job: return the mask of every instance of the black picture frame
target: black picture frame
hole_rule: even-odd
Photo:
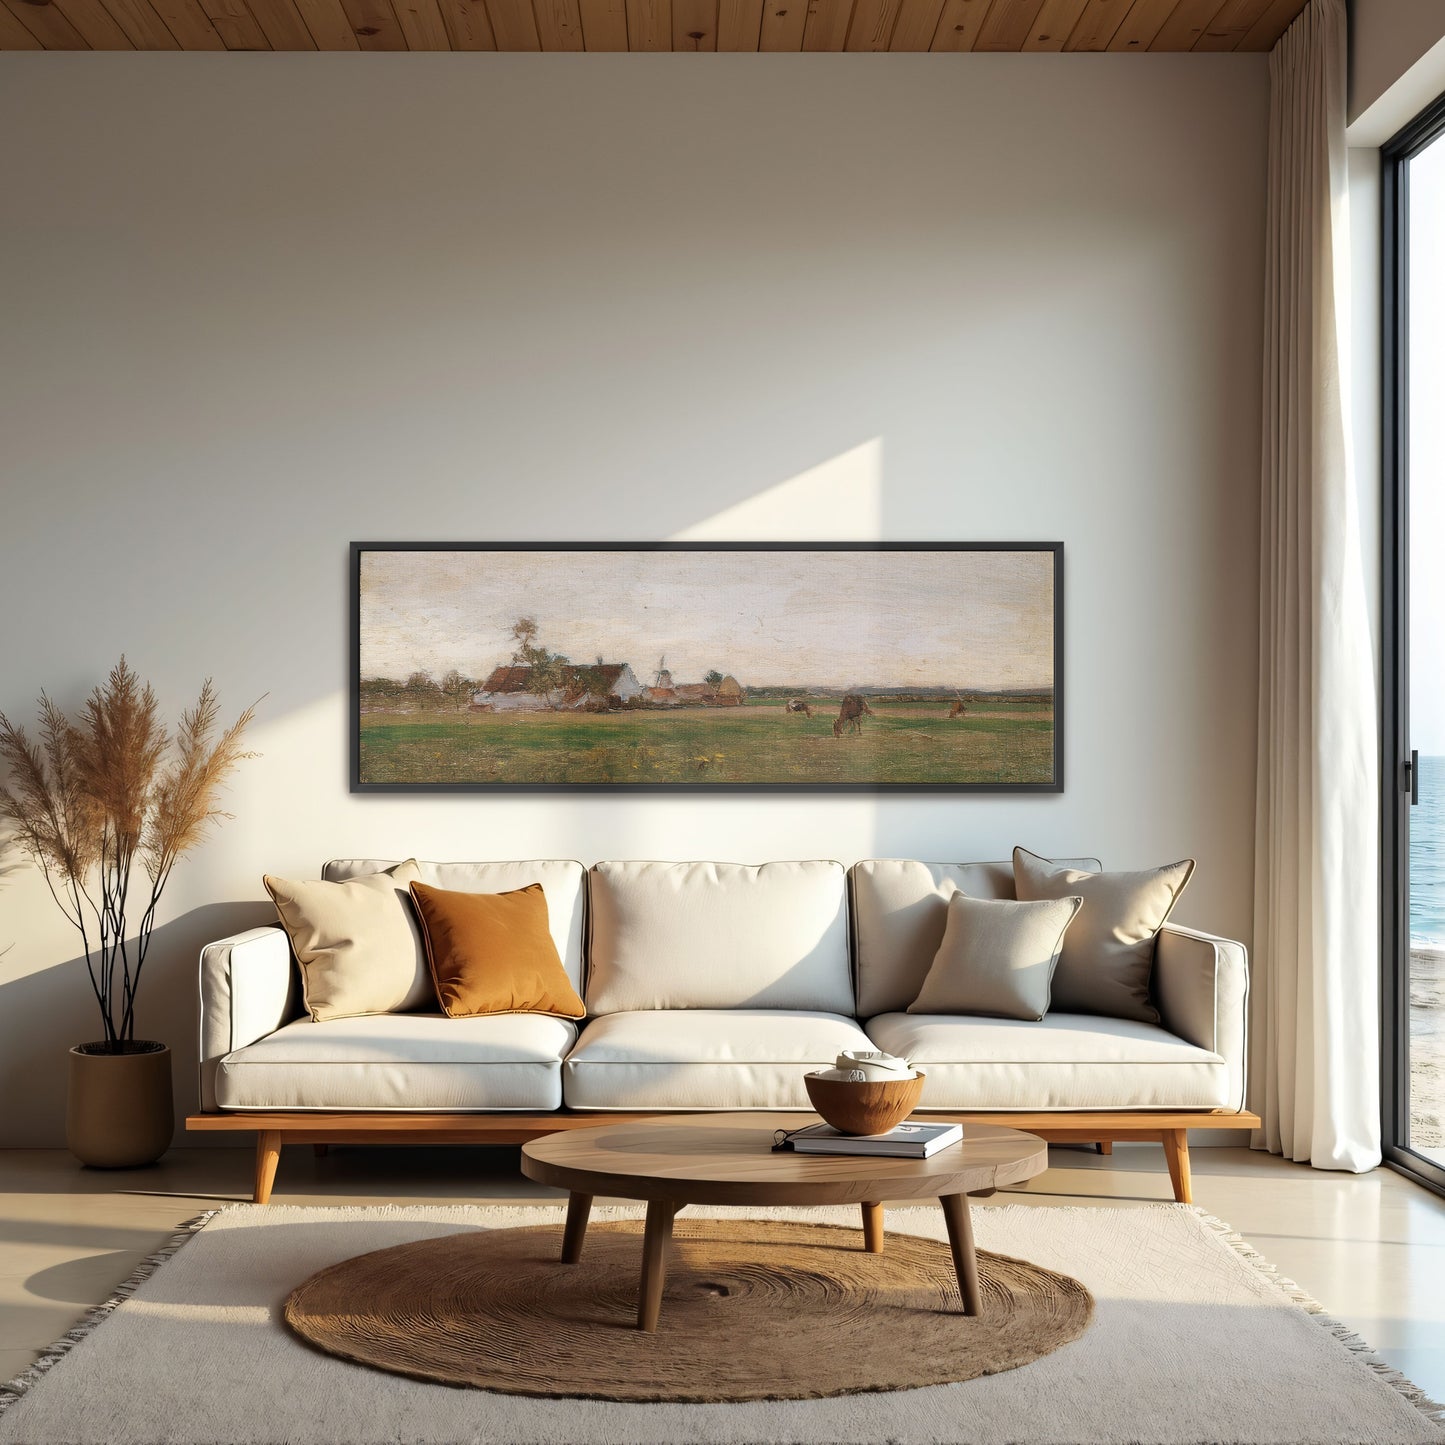
[[[1056,794],[1064,791],[1065,680],[1064,546],[1062,542],[961,541],[797,542],[761,541],[694,542],[618,541],[592,542],[514,541],[460,542],[450,541],[358,541],[350,543],[349,791],[361,794],[550,794],[593,792],[620,797],[636,794],[872,794]],[[691,552],[724,554],[731,552],[1020,552],[1053,554],[1053,726],[1051,779],[1041,782],[635,782],[499,782],[493,781],[375,782],[362,779],[361,616],[361,568],[364,555],[374,552]]]

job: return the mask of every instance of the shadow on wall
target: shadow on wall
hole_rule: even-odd
[[[98,1015],[82,954],[54,967],[0,983],[0,1017],[23,1021],[23,1028],[8,1030],[7,1045],[0,1059],[0,1095],[12,1110],[25,1110],[27,1134],[57,1147],[64,1143],[67,1050],[99,1036]],[[137,1036],[162,1040],[172,1049],[178,1144],[188,1142],[181,1134],[181,1119],[197,1108],[197,986],[199,951],[209,942],[275,920],[270,903],[231,903],[202,906],[156,928],[142,981]]]

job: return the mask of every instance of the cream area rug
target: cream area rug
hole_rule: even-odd
[[[291,1290],[319,1270],[361,1253],[456,1232],[505,1229],[554,1221],[560,1238],[561,1210],[431,1206],[359,1209],[269,1206],[232,1208],[213,1215],[116,1305],[105,1306],[0,1398],[0,1441],[37,1445],[551,1445],[598,1442],[818,1445],[822,1442],[975,1442],[979,1445],[1203,1445],[1203,1441],[1257,1445],[1404,1445],[1445,1440],[1438,1408],[1308,1305],[1224,1226],[1187,1207],[1166,1205],[1128,1209],[985,1206],[973,1210],[978,1245],[1078,1278],[1095,1297],[1093,1321],[1081,1336],[1032,1364],[962,1383],[821,1399],[715,1404],[630,1403],[525,1397],[433,1384],[375,1371],[317,1352],[287,1332],[280,1313]],[[902,1207],[887,1214],[889,1231],[944,1238],[940,1210]],[[852,1224],[855,1210],[691,1211],[687,1213]],[[637,1217],[635,1209],[595,1210],[595,1219]]]

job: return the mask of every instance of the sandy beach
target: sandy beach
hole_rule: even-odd
[[[1410,1146],[1445,1158],[1445,950],[1412,949],[1410,957],[1410,1037],[1411,1103]]]

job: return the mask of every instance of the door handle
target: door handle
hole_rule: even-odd
[[[1412,807],[1417,806],[1419,802],[1419,755],[1417,750],[1412,749],[1409,762],[1404,765],[1408,776],[1408,791],[1410,795],[1410,803]]]

